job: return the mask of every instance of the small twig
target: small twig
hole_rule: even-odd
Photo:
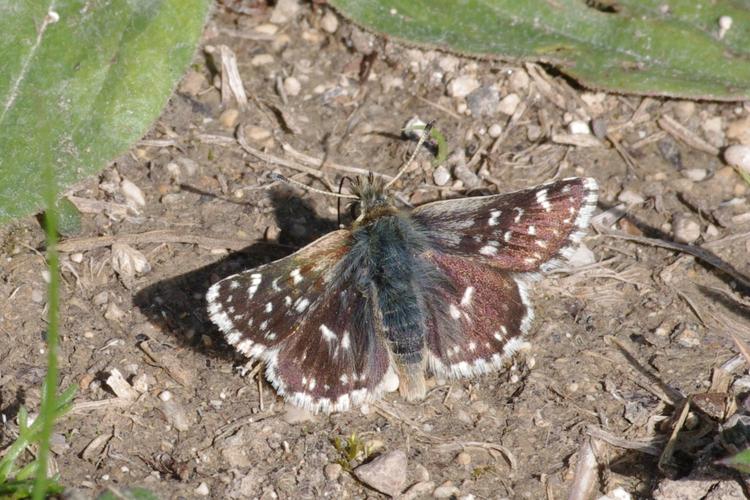
[[[659,459],[658,464],[659,471],[667,473],[666,466],[673,454],[677,441],[677,437],[682,428],[689,413],[691,401],[690,396],[683,402],[683,406],[679,418],[675,424],[673,431]]]
[[[666,439],[663,437],[658,437],[635,440],[622,438],[618,437],[599,427],[589,426],[587,429],[587,434],[593,437],[606,442],[614,446],[625,449],[635,450],[653,456],[659,456],[661,453],[661,446]]]
[[[601,442],[588,435],[584,440],[579,449],[576,470],[572,486],[567,500],[585,500],[590,498],[596,486],[598,475],[598,466],[597,456],[600,452]]]
[[[507,448],[496,443],[490,442],[468,441],[457,441],[443,444],[436,447],[439,452],[449,452],[473,448],[485,450],[490,452],[495,451],[503,455],[508,463],[512,471],[517,470],[517,460],[511,451]]]
[[[732,266],[721,259],[709,251],[700,247],[692,245],[657,239],[639,236],[633,236],[622,232],[604,228],[599,228],[604,235],[611,237],[669,249],[682,252],[689,254],[722,271],[734,279],[744,287],[750,289],[750,280],[740,273]]]
[[[255,242],[251,240],[225,239],[179,233],[171,230],[156,230],[151,232],[132,234],[122,234],[107,236],[68,239],[57,245],[59,251],[68,253],[86,251],[105,246],[110,246],[115,242],[133,245],[152,243],[177,243],[196,244],[204,248],[215,249],[241,250]]]
[[[371,172],[375,177],[379,177],[389,181],[393,179],[393,177],[388,175],[356,167],[338,164],[330,161],[325,161],[325,168],[362,176],[368,176]],[[319,168],[323,165],[323,160],[312,156],[307,155],[296,150],[291,145],[281,142],[282,149],[291,156],[300,161]]]
[[[672,136],[693,148],[707,153],[713,156],[719,156],[719,149],[702,139],[693,132],[668,115],[662,115],[657,121],[660,127]]]

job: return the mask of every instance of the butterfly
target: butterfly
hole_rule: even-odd
[[[372,176],[357,179],[351,186],[360,212],[350,228],[331,232],[285,258],[228,277],[212,285],[207,293],[208,314],[224,335],[227,342],[244,355],[265,362],[265,376],[285,400],[314,412],[342,411],[379,397],[397,381],[400,394],[408,401],[424,399],[426,392],[425,372],[448,378],[469,377],[495,371],[518,349],[534,318],[528,290],[531,282],[569,257],[585,234],[597,201],[597,182],[592,178],[569,178],[512,193],[436,201],[411,209],[398,208],[383,181]]]

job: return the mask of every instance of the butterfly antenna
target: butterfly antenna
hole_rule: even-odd
[[[434,122],[428,122],[425,126],[422,134],[415,149],[406,163],[399,171],[396,176],[385,185],[384,190],[389,189],[411,166],[417,154],[422,146],[430,135]]]
[[[274,172],[270,172],[269,177],[274,181],[278,181],[297,186],[307,191],[335,197],[339,198],[350,199],[359,199],[357,196],[330,192],[315,188],[314,188],[303,183],[286,177],[280,174]]]

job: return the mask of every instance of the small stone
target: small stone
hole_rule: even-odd
[[[251,66],[255,66],[256,67],[265,65],[270,64],[274,62],[274,57],[270,54],[259,54],[251,58],[250,62]]]
[[[187,177],[191,177],[197,173],[199,167],[197,162],[190,158],[185,157],[181,157],[176,160],[177,164],[180,166],[184,173]]]
[[[292,425],[310,421],[314,419],[314,414],[308,410],[301,407],[286,403],[285,406],[286,410],[282,418],[286,422]]]
[[[115,368],[110,370],[106,383],[115,394],[120,398],[128,400],[135,400],[139,395],[124,378],[120,371]]]
[[[461,491],[450,481],[446,481],[435,489],[432,494],[433,498],[441,499],[450,498],[458,495]]]
[[[240,444],[236,445],[231,445],[226,447],[221,450],[221,455],[224,461],[231,467],[242,468],[252,466],[254,462],[250,456],[248,456],[248,447],[244,444]]]
[[[464,185],[470,188],[475,188],[480,185],[480,181],[477,175],[463,163],[457,164],[454,169],[454,174],[462,183]]]
[[[524,70],[519,68],[513,71],[508,79],[509,86],[513,91],[518,92],[524,91],[528,89],[530,79],[528,75]]]
[[[181,174],[181,170],[179,166],[176,162],[169,162],[165,167],[165,169],[169,175],[171,179],[175,180],[179,180]]]
[[[265,141],[271,137],[271,132],[264,128],[256,126],[245,127],[245,134],[247,138],[253,141],[257,142],[261,142]]]
[[[145,206],[146,204],[145,198],[140,188],[131,181],[127,179],[122,179],[120,185],[120,189],[122,193],[129,205],[134,206]]]
[[[465,452],[460,452],[462,453],[457,454],[455,458],[455,462],[460,465],[464,465],[462,466],[468,465],[471,463],[472,459],[470,454]]]
[[[496,123],[490,126],[488,130],[488,135],[492,138],[494,139],[499,137],[502,135],[503,129],[501,125]]]
[[[536,142],[541,138],[542,134],[542,129],[539,125],[531,124],[527,126],[527,139],[531,142]]]
[[[203,89],[208,87],[208,82],[204,75],[191,69],[182,80],[179,86],[179,91],[184,94],[195,96]]]
[[[71,253],[69,257],[72,262],[80,264],[83,260],[83,253],[79,252]]]
[[[144,274],[151,270],[150,264],[143,253],[123,243],[113,243],[111,250],[111,264],[113,269],[121,278],[126,280],[131,279],[137,274]]]
[[[208,496],[210,492],[208,485],[204,482],[201,482],[198,487],[194,490],[197,495],[202,496]]]
[[[162,400],[161,407],[162,411],[170,424],[176,429],[183,432],[189,430],[190,426],[190,420],[183,406],[174,399],[170,399],[166,401]]]
[[[701,235],[700,225],[688,215],[684,214],[674,214],[672,221],[672,226],[675,240],[682,243],[687,243],[689,244],[695,242]]]
[[[466,98],[467,105],[473,116],[478,118],[494,116],[498,110],[499,102],[499,91],[493,86],[482,86],[470,93]]]
[[[731,16],[723,15],[718,19],[719,28],[718,37],[720,40],[723,39],[727,32],[730,30],[733,23],[733,19]]]
[[[621,487],[618,487],[605,495],[598,498],[597,500],[632,500],[632,496],[625,490]]]
[[[728,164],[741,170],[746,173],[750,173],[750,145],[731,145],[724,152],[724,158],[727,163]]]
[[[430,473],[424,465],[420,464],[416,464],[414,467],[414,475],[415,479],[421,482],[430,481]]]
[[[98,293],[92,298],[92,302],[97,306],[101,306],[107,303],[109,299],[109,295],[108,291],[104,290],[104,291]]]
[[[253,31],[256,33],[261,34],[272,36],[276,34],[279,30],[278,26],[268,23],[264,23],[254,27]]]
[[[406,484],[407,462],[406,454],[401,450],[395,450],[379,456],[367,463],[359,466],[354,470],[354,475],[361,481],[371,487],[383,493],[394,497],[400,493]]]
[[[675,105],[675,115],[681,123],[685,123],[692,117],[695,112],[696,107],[694,101],[681,101]]]
[[[501,99],[498,105],[498,111],[506,115],[513,115],[521,101],[520,97],[514,93],[510,93]]]
[[[343,470],[342,466],[337,463],[332,463],[326,465],[324,469],[324,473],[327,479],[331,481],[336,481],[340,476]]]
[[[283,24],[291,21],[300,9],[300,4],[298,0],[277,0],[269,21],[274,24]]]
[[[124,318],[125,314],[114,302],[110,302],[107,306],[104,316],[108,321],[118,322]]]
[[[327,32],[332,34],[337,31],[339,22],[337,17],[333,11],[327,10],[325,14],[322,18],[320,24],[322,29]]]
[[[148,392],[148,383],[149,379],[148,375],[142,373],[137,375],[133,378],[132,387],[137,391],[142,394]]]
[[[591,130],[588,123],[584,121],[580,120],[572,120],[568,125],[568,129],[569,133],[574,134],[584,134],[589,135],[591,134]]]
[[[693,181],[698,182],[702,181],[707,178],[708,172],[706,169],[698,168],[694,168],[690,169],[686,169],[681,172],[687,178]]]
[[[448,85],[447,91],[449,96],[459,98],[464,98],[479,87],[480,85],[479,81],[474,77],[469,75],[462,75],[453,79]]]
[[[387,393],[390,392],[394,392],[398,389],[400,382],[398,375],[393,370],[389,370],[385,375],[381,382],[383,391]]]
[[[456,71],[461,61],[456,57],[452,55],[448,54],[442,54],[442,57],[439,58],[437,62],[438,66],[443,72],[448,73],[452,73]]]
[[[606,120],[602,118],[594,118],[591,123],[591,128],[594,135],[598,138],[603,140],[607,137],[608,131],[608,124]]]
[[[567,260],[569,267],[574,269],[584,267],[596,263],[596,257],[592,250],[583,244],[579,244],[579,245],[571,256]]]
[[[435,184],[439,186],[443,186],[447,184],[451,179],[451,175],[447,168],[442,165],[438,165],[440,166],[436,167],[433,173],[433,180]]]
[[[292,76],[285,79],[283,84],[285,93],[289,96],[298,96],[301,90],[301,85],[298,79]]]
[[[240,114],[239,110],[234,108],[230,108],[221,113],[219,120],[222,127],[228,130],[234,129],[238,122]]]
[[[728,139],[735,140],[741,144],[750,145],[750,115],[741,119],[730,122],[727,127],[726,136]]]
[[[626,189],[621,192],[618,197],[618,201],[625,203],[628,205],[635,205],[643,203],[645,200],[643,196],[633,191]]]
[[[161,392],[158,396],[160,400],[164,402],[168,401],[172,398],[172,394],[170,391],[166,390]]]
[[[44,292],[38,289],[33,289],[31,293],[31,300],[35,303],[41,304],[44,300]]]

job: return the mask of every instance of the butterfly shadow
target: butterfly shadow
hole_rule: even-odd
[[[134,296],[133,303],[160,331],[173,337],[180,344],[203,352],[210,350],[223,357],[233,359],[237,356],[235,350],[227,345],[218,329],[208,318],[205,295],[211,284],[225,277],[286,256],[336,228],[336,222],[319,217],[309,202],[291,194],[290,190],[283,188],[270,191],[270,198],[279,235],[276,242],[258,241],[239,251],[233,252],[218,261],[186,273],[154,282],[138,291]],[[190,262],[178,263],[179,267],[190,267]]]

